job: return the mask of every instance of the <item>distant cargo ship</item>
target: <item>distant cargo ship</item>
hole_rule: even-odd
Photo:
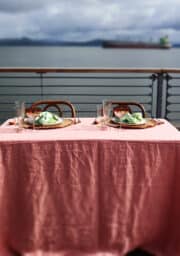
[[[126,42],[114,40],[104,40],[102,43],[102,47],[107,48],[124,48],[141,49],[170,49],[172,47],[169,41],[168,36],[167,36],[160,38],[159,43],[143,42],[130,42],[128,41]]]

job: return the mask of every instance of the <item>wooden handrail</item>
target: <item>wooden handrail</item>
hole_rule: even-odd
[[[62,67],[0,67],[0,73],[48,73],[160,73],[180,73],[180,68],[97,68],[99,67],[93,68],[84,68],[80,67],[76,68]]]

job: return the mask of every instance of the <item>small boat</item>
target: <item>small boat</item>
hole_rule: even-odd
[[[102,43],[102,47],[105,48],[124,48],[141,49],[170,49],[172,47],[169,41],[168,36],[165,36],[160,38],[159,43],[147,42],[137,42],[127,41],[109,40],[104,40]]]

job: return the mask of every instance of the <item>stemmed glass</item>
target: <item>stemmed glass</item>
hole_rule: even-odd
[[[16,118],[15,116],[16,120],[16,124],[17,124],[19,128],[22,128],[23,124],[23,122],[25,115],[25,102],[17,101],[15,101],[15,106]]]
[[[76,107],[76,116],[74,122],[76,124],[82,123],[81,122],[81,121],[79,117],[79,111]]]
[[[111,117],[111,111],[112,105],[111,101],[104,99],[103,102],[103,116],[106,124],[107,123],[108,123]]]
[[[105,128],[105,121],[103,113],[103,106],[101,105],[97,105],[96,110],[97,110],[97,114],[96,121],[99,127],[101,128]]]
[[[99,126],[100,127],[104,129],[107,129],[107,125],[110,119],[111,113],[111,105],[112,105],[110,101],[104,100],[103,99],[103,104],[99,105],[97,105],[97,116],[96,120]]]

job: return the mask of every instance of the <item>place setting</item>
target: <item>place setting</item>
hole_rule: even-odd
[[[79,123],[80,121],[76,114],[76,111],[74,107],[71,103],[67,101],[51,100],[44,100],[42,101],[38,101],[34,103],[29,107],[25,107],[25,102],[17,101],[15,103],[15,118],[9,120],[8,123],[10,125],[14,125],[18,127],[20,129],[35,129],[39,130],[44,129],[51,129],[64,128],[71,125]],[[63,111],[62,105],[64,105],[69,108],[70,108],[70,112],[71,116],[69,117],[65,117]]]
[[[130,129],[144,129],[154,127],[157,125],[163,124],[165,123],[161,120],[147,117],[144,107],[142,104],[135,102],[122,102],[106,100],[103,100],[103,101],[101,105],[97,105],[97,116],[93,123],[94,124],[95,124],[102,129],[107,129],[107,127],[119,128]],[[132,111],[132,106],[135,106],[139,108],[138,111]]]

